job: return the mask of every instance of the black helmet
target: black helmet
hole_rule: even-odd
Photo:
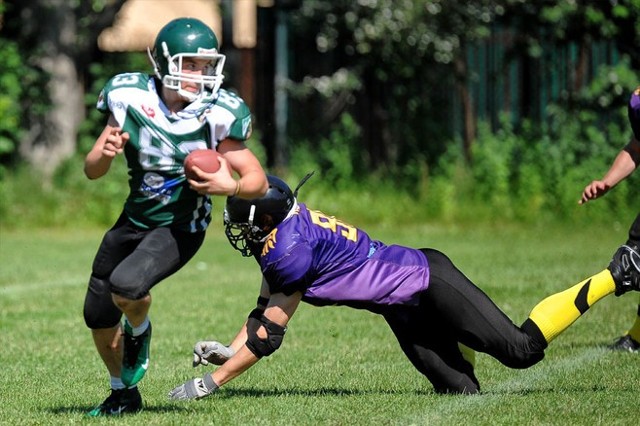
[[[227,198],[224,214],[225,233],[231,245],[245,256],[252,256],[248,243],[259,243],[279,224],[284,220],[296,204],[297,191],[313,173],[309,173],[300,183],[293,193],[285,182],[276,176],[268,175],[269,188],[263,197],[249,200],[233,196]]]

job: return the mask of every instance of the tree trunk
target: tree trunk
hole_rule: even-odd
[[[471,148],[476,138],[476,120],[472,97],[466,84],[467,80],[467,64],[464,55],[464,48],[460,48],[460,54],[454,60],[455,80],[456,90],[459,94],[463,110],[463,152],[466,160],[469,164],[471,160]]]
[[[41,65],[50,75],[50,80],[47,87],[51,103],[51,110],[44,116],[30,116],[31,127],[20,145],[20,154],[36,169],[41,171],[47,181],[59,165],[74,154],[76,146],[77,129],[84,116],[83,94],[84,90],[78,79],[77,72],[72,58],[60,52],[57,56],[42,58]]]
[[[75,153],[76,147],[77,130],[85,115],[83,73],[92,61],[97,50],[97,37],[104,28],[112,23],[115,15],[126,0],[113,0],[106,3],[100,13],[94,12],[91,1],[73,2],[66,0],[22,0],[16,8],[11,10],[9,18],[17,20],[21,25],[9,25],[32,59],[31,64],[47,73],[47,82],[39,96],[46,101],[36,102],[31,99],[25,99],[25,122],[28,129],[26,134],[20,142],[19,153],[28,163],[41,172],[47,183],[58,166]],[[45,112],[29,106],[46,104],[48,99],[51,108]],[[80,17],[85,21],[83,28],[78,25]]]

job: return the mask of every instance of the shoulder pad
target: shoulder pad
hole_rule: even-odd
[[[217,94],[215,99],[211,102],[210,115],[207,116],[207,120],[214,126],[218,126],[223,123],[220,122],[220,110],[226,111],[222,115],[227,117],[223,119],[225,129],[226,127],[224,138],[228,137],[235,140],[244,141],[250,138],[252,130],[252,119],[250,110],[243,100],[235,94],[224,89],[220,89]]]
[[[113,76],[105,85],[105,90],[110,91],[122,88],[136,88],[146,90],[148,87],[148,83],[151,77],[150,75],[142,73],[124,73]]]
[[[250,111],[244,100],[234,93],[224,89],[220,89],[217,94],[216,99],[212,102],[217,106],[223,108],[228,111],[232,113],[237,119],[243,119],[247,116],[250,115]]]
[[[122,89],[132,89],[147,90],[151,76],[143,73],[125,73],[116,75],[109,80],[101,91],[99,95],[96,107],[103,112],[108,112],[108,101],[110,93]]]

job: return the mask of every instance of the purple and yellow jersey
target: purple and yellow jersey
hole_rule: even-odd
[[[266,239],[260,258],[261,269],[272,293],[292,294],[296,291],[303,291],[303,300],[313,305],[344,305],[376,312],[382,305],[417,305],[420,293],[428,287],[429,271],[427,259],[421,251],[396,245],[388,245],[372,239],[363,231],[321,212],[309,209],[300,202],[293,214],[279,225]]]
[[[628,109],[628,115],[631,126],[636,140],[640,140],[640,85],[632,94],[629,102]]]
[[[197,149],[215,149],[219,142],[227,138],[245,141],[251,133],[251,115],[247,106],[239,97],[221,88],[214,97],[203,97],[191,103],[184,109],[176,113],[170,112],[161,99],[154,78],[142,73],[127,73],[117,75],[108,81],[100,93],[96,107],[100,112],[113,114],[120,127],[131,136],[124,148],[124,153],[129,170],[129,194],[124,207],[126,214],[133,223],[144,228],[168,226],[189,232],[197,232],[206,229],[210,222],[211,200],[190,189],[184,173],[183,162],[188,153]]]

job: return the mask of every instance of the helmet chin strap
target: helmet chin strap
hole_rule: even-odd
[[[160,68],[156,61],[150,48],[148,47],[147,46],[147,51],[148,57],[153,67],[154,72],[156,76],[159,80],[163,80],[160,72]]]
[[[183,89],[181,88],[176,90],[178,94],[191,103],[202,97],[205,92],[203,88],[201,87],[200,91],[198,93],[194,93]]]

